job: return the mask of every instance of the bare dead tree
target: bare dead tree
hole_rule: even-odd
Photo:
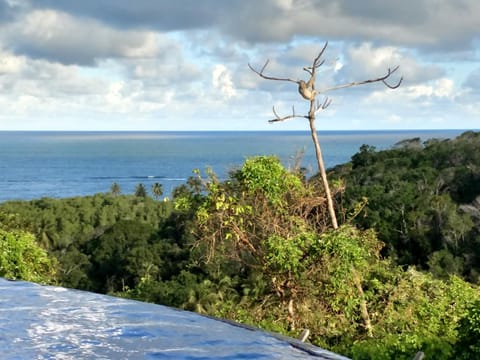
[[[399,65],[392,69],[388,69],[386,74],[377,78],[360,81],[356,81],[331,87],[319,92],[315,88],[316,75],[317,69],[321,67],[325,61],[321,59],[329,43],[326,42],[316,58],[314,60],[311,66],[302,68],[310,75],[307,81],[288,78],[269,76],[265,74],[265,70],[269,64],[269,60],[266,61],[262,68],[258,70],[248,64],[249,68],[263,79],[296,83],[300,94],[304,99],[310,102],[310,107],[307,115],[297,115],[293,106],[291,114],[281,117],[273,106],[274,119],[269,120],[270,123],[285,121],[294,118],[306,118],[309,122],[312,139],[314,144],[317,163],[326,194],[329,214],[331,218],[333,228],[336,229],[338,226],[331,193],[328,181],[320,145],[315,124],[316,114],[321,111],[326,109],[331,103],[331,99],[326,97],[321,101],[317,99],[317,96],[326,92],[339,89],[380,82],[390,89],[395,89],[399,87],[404,77],[400,78],[398,82],[392,85],[387,82],[391,76],[398,70]]]

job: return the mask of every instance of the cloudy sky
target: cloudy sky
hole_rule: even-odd
[[[302,68],[310,65],[327,40],[328,46],[323,57],[325,61],[317,75],[317,89],[321,91],[336,85],[382,76],[390,68],[400,65],[391,82],[405,77],[401,87],[393,91],[380,83],[328,92],[318,96],[322,101],[326,95],[332,100],[330,107],[318,114],[317,127],[324,130],[391,129],[479,129],[480,123],[480,0],[238,0],[81,0],[0,0],[0,130],[307,130],[306,119],[295,119],[270,125],[273,105],[280,115],[288,115],[294,105],[297,115],[308,111],[308,103],[299,96],[294,83],[270,81],[260,78],[248,68],[248,62],[260,69],[268,58],[267,75],[304,80],[308,75]]]

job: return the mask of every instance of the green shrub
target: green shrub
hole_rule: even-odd
[[[466,315],[461,318],[458,325],[458,340],[455,346],[456,359],[480,359],[480,300],[472,304],[467,311]]]
[[[55,263],[48,256],[45,250],[38,246],[33,235],[29,233],[21,231],[6,231],[0,228],[0,276],[10,279],[16,280],[16,279],[42,283],[52,283],[55,278]]]

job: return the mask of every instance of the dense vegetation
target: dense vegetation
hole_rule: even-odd
[[[347,186],[339,201],[346,209],[350,209],[361,199],[365,199],[365,205],[353,222],[362,229],[376,229],[379,239],[387,244],[384,254],[394,258],[398,264],[416,265],[422,269],[427,269],[439,278],[446,278],[451,274],[455,274],[477,284],[480,279],[480,133],[467,132],[452,141],[430,140],[422,144],[419,139],[404,140],[391,150],[378,152],[372,147],[364,145],[348,164],[339,166],[333,170],[332,178],[342,180]]]
[[[241,168],[232,171],[226,181],[219,181],[212,171],[196,172],[188,182],[175,190],[172,201],[159,201],[161,186],[154,193],[154,201],[139,184],[134,195],[120,195],[120,189],[113,185],[110,193],[60,200],[46,199],[24,202],[8,202],[0,205],[0,276],[45,282],[164,304],[239,321],[295,336],[304,328],[310,329],[312,343],[357,359],[410,359],[420,349],[431,359],[472,358],[480,356],[477,340],[480,333],[480,290],[478,286],[480,270],[480,198],[480,134],[470,132],[450,141],[431,140],[424,144],[417,139],[406,141],[387,151],[378,152],[365,144],[349,163],[337,167],[330,172],[333,190],[342,224],[336,231],[331,228],[323,190],[316,179],[306,180],[301,173],[287,171],[276,157],[248,158]]]

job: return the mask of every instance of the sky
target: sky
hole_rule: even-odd
[[[317,113],[317,130],[428,129],[480,129],[480,1],[476,0],[204,0],[85,0],[79,1],[31,0],[0,0],[0,130],[309,130],[306,118],[295,118],[272,124],[267,122],[274,117],[272,107],[281,116],[307,114],[309,105],[298,93],[294,82],[264,80],[248,68],[248,63],[258,70],[269,60],[265,75],[306,81],[310,75],[302,68],[310,66],[327,41],[328,45],[322,56],[324,63],[317,71],[316,86],[319,100],[331,99],[331,106]],[[396,66],[400,68],[390,77],[393,84],[403,77],[402,85],[394,91],[379,83],[328,91],[333,86],[380,77]]]

